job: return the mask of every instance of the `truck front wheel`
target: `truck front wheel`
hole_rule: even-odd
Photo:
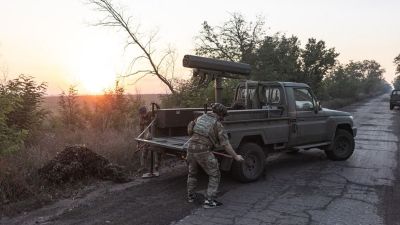
[[[327,149],[326,148],[325,152],[327,156],[330,160],[339,161],[345,160],[347,159],[353,154],[355,145],[353,136],[349,131],[341,129],[338,129],[336,133],[333,144]]]
[[[249,182],[256,181],[262,174],[264,170],[265,154],[260,146],[254,143],[245,143],[240,146],[237,152],[244,157],[245,161],[243,162],[234,162],[232,166],[232,174],[234,178],[242,182]]]

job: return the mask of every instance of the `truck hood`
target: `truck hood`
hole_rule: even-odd
[[[322,113],[327,116],[351,116],[351,114],[350,113],[341,111],[335,110],[325,108],[321,108],[323,109],[319,112]]]

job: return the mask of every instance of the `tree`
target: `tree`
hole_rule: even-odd
[[[195,51],[197,55],[237,62],[244,62],[253,64],[255,59],[255,53],[261,44],[265,34],[264,21],[261,17],[257,17],[255,22],[247,22],[240,13],[232,13],[230,18],[221,26],[210,26],[207,21],[203,22],[201,31],[199,35],[195,37]],[[210,85],[200,87],[196,86],[197,78],[190,79],[192,80],[179,82],[180,87],[178,89],[183,92],[181,95],[168,98],[168,105],[181,104],[188,106],[193,106],[200,107],[205,103],[214,101],[214,90]],[[232,104],[233,90],[237,83],[235,80],[223,79],[222,103],[227,104]]]
[[[24,139],[25,139],[27,134],[27,130],[23,130],[19,129],[14,126],[9,126],[8,121],[8,115],[15,110],[15,107],[20,103],[20,99],[15,94],[11,93],[7,89],[5,85],[0,85],[0,106],[1,104],[0,111],[0,155],[6,153],[15,151],[19,149],[23,143]]]
[[[22,74],[16,78],[7,82],[6,87],[7,91],[13,95],[17,96],[18,100],[18,104],[14,106],[13,110],[7,114],[7,122],[9,126],[13,126],[19,129],[32,130],[38,127],[46,116],[47,111],[41,108],[41,104],[45,93],[47,88],[47,84],[43,82],[38,84],[35,82],[31,76],[26,76]]]
[[[396,76],[394,79],[393,84],[392,82],[394,89],[400,89],[400,76]]]
[[[18,150],[24,143],[34,132],[40,126],[42,121],[47,113],[41,107],[41,103],[43,99],[43,96],[46,90],[46,84],[44,83],[37,84],[32,77],[21,75],[16,78],[0,84],[0,154],[7,152],[12,152]]]
[[[92,127],[98,129],[103,130],[111,128],[113,129],[120,130],[124,128],[128,128],[132,125],[133,121],[133,117],[132,113],[137,114],[137,108],[144,102],[140,99],[136,99],[128,98],[125,94],[125,89],[121,86],[117,80],[114,87],[115,88],[106,90],[102,96],[98,96],[96,103],[94,108],[93,117],[90,122]]]
[[[396,58],[395,56],[394,62],[396,66],[396,68],[395,73],[400,75],[400,53]]]
[[[287,37],[284,35],[278,35],[273,36],[267,36],[260,47],[257,51],[253,75],[253,79],[259,80],[278,81],[297,81],[297,76],[301,70],[299,57],[300,57],[301,52],[299,39],[295,36]]]
[[[128,108],[128,118],[131,120],[129,121],[131,126],[139,123],[138,111],[140,107],[144,106],[146,103],[144,100],[143,96],[140,92],[140,91],[136,89],[134,95],[128,95],[127,97],[128,103],[129,101]]]
[[[74,130],[77,128],[82,128],[83,126],[82,113],[80,104],[78,101],[78,91],[75,86],[71,85],[68,90],[68,91],[67,95],[64,91],[60,94],[58,105],[59,103],[59,112],[61,116],[61,119],[64,125],[69,128],[69,129]]]
[[[366,60],[362,61],[354,62],[352,61],[346,65],[339,65],[331,71],[330,75],[325,78],[324,83],[327,89],[328,95],[332,98],[354,98],[363,95],[375,95],[383,92],[388,90],[388,84],[383,78],[384,70],[379,63],[373,60]]]
[[[335,52],[335,48],[327,48],[323,40],[317,41],[313,38],[309,38],[304,50],[303,49],[301,54],[302,62],[302,72],[297,81],[302,82],[308,83],[317,93],[321,87],[323,78],[327,75],[328,71],[333,68],[336,62],[336,59],[340,54]]]
[[[156,49],[153,49],[154,40],[156,35],[153,34],[145,41],[139,30],[139,27],[133,27],[131,21],[131,17],[124,16],[123,10],[119,10],[113,5],[111,0],[89,0],[90,3],[96,7],[95,10],[105,14],[105,17],[95,25],[99,26],[112,27],[118,28],[125,32],[128,36],[128,42],[126,47],[133,46],[137,48],[142,54],[133,59],[129,67],[130,72],[123,77],[128,77],[137,75],[141,77],[135,80],[137,81],[147,75],[154,75],[166,85],[172,93],[175,93],[172,81],[172,79],[168,79],[167,74],[165,74],[161,71],[169,71],[166,67],[170,67],[174,57],[173,50],[169,49],[157,60],[156,53]],[[135,64],[142,64],[145,63],[149,66],[135,70]]]
[[[398,56],[394,58],[394,63],[396,67],[395,72],[396,76],[397,75],[393,81],[393,83],[392,83],[395,89],[400,89],[400,53]]]
[[[197,55],[206,56],[218,59],[222,59],[237,62],[243,62],[250,63],[253,59],[253,55],[258,48],[262,43],[265,34],[264,21],[262,17],[257,17],[256,21],[248,23],[240,13],[232,13],[230,19],[221,26],[210,26],[207,21],[203,22],[202,29],[196,38],[196,46],[195,50]]]
[[[339,65],[325,78],[324,83],[329,97],[334,98],[352,98],[356,97],[359,91],[361,85],[361,81],[357,77],[347,71],[346,65]]]
[[[324,41],[310,38],[304,49],[300,49],[300,42],[296,36],[287,37],[284,35],[265,36],[264,22],[260,16],[255,22],[247,22],[240,13],[233,13],[231,18],[221,26],[210,26],[206,21],[202,25],[202,29],[197,37],[196,50],[197,54],[220,59],[245,62],[251,64],[253,68],[252,78],[259,80],[270,80],[306,82],[317,91],[321,88],[323,79],[333,67],[339,54],[335,52],[335,48],[327,48]]]
[[[354,62],[350,62],[346,67],[345,71],[353,76],[361,82],[361,87],[363,92],[368,94],[372,94],[373,92],[378,91],[380,82],[383,81],[383,74],[385,71],[381,66],[379,63],[374,60],[362,60],[364,61]]]
[[[129,104],[128,99],[125,94],[125,90],[121,85],[120,87],[119,80],[115,82],[114,90],[107,93],[111,95],[111,106],[112,110],[111,117],[111,127],[118,129],[124,128],[129,118]]]

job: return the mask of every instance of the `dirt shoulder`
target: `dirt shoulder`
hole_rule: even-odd
[[[181,161],[172,168],[166,168],[159,178],[149,179],[145,179],[137,178],[133,181],[123,184],[117,184],[110,182],[101,182],[87,187],[79,192],[76,196],[58,201],[52,204],[36,210],[11,218],[4,218],[0,219],[0,224],[15,225],[20,225],[55,224],[59,225],[68,224],[84,224],[82,225],[105,224],[131,225],[134,224],[155,224],[159,225],[168,224],[178,221],[200,206],[202,200],[200,195],[195,204],[186,202],[186,186],[187,170],[185,162]],[[229,175],[224,175],[220,191],[221,195],[239,186],[239,183],[231,179]],[[199,185],[199,190],[205,191],[208,179],[205,174],[200,174]]]
[[[28,213],[23,213],[17,217],[9,218],[4,217],[0,219],[0,224],[22,224],[26,225],[35,224],[168,224],[173,220],[189,213],[195,206],[192,204],[181,204],[185,202],[186,168],[183,162],[164,174],[160,177],[155,179],[145,179],[137,178],[133,181],[122,184],[117,184],[110,182],[99,182],[86,187],[72,197],[60,200],[54,203]]]

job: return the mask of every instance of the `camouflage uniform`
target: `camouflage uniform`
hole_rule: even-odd
[[[148,165],[148,162],[150,145],[142,142],[143,143],[138,143],[138,150],[141,151],[141,155],[140,160],[141,168],[142,170],[147,169]],[[140,118],[139,122],[140,128],[140,133],[142,133],[145,129],[151,122],[154,118],[152,114],[152,112],[147,112],[145,116],[141,117]],[[154,165],[156,170],[159,168],[161,159],[161,154],[160,152],[156,152],[155,157],[155,163]],[[151,139],[151,134],[148,132],[144,134],[145,139]]]
[[[212,199],[216,197],[216,195],[220,181],[220,172],[218,162],[217,160],[211,151],[215,146],[228,144],[228,138],[224,130],[222,124],[217,120],[218,116],[214,113],[208,113],[199,117],[194,121],[190,122],[188,126],[188,131],[189,135],[192,135],[188,142],[187,158],[188,170],[188,177],[187,182],[188,196],[193,196],[197,183],[198,165],[208,174],[209,178],[207,193],[207,199]]]

